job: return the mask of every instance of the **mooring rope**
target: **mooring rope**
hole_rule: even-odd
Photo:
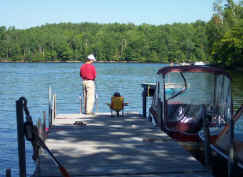
[[[23,107],[25,114],[26,120],[24,123],[24,134],[27,140],[31,142],[33,149],[33,155],[32,157],[35,162],[39,157],[39,150],[41,146],[49,155],[50,155],[53,160],[55,164],[59,169],[63,177],[70,177],[69,173],[67,171],[62,165],[56,158],[46,145],[42,139],[40,137],[38,133],[38,129],[36,125],[33,124],[33,121],[27,106],[27,100],[25,97],[21,97],[20,99],[23,103]]]

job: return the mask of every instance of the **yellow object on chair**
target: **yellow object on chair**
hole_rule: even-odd
[[[111,114],[112,114],[112,110],[116,111],[117,115],[118,117],[119,115],[119,113],[121,110],[123,114],[122,115],[124,114],[123,109],[124,111],[124,106],[127,106],[127,103],[124,103],[124,97],[120,96],[119,97],[117,96],[112,96],[111,100],[111,104],[108,104],[111,110]]]
[[[117,97],[113,96],[111,99],[111,109],[112,109],[119,112],[120,111],[123,109],[124,105],[123,106],[124,101],[124,97]]]

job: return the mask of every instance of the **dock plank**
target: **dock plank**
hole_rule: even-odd
[[[118,177],[129,176],[139,177],[146,176],[151,177],[164,176],[173,177],[177,176],[184,177],[188,177],[193,176],[198,177],[211,176],[207,170],[194,158],[173,140],[164,133],[160,131],[158,127],[154,127],[151,123],[137,114],[131,114],[124,117],[110,117],[108,113],[105,113],[94,116],[87,116],[78,114],[62,115],[57,115],[54,125],[50,130],[46,143],[57,158],[68,171],[71,176],[79,177],[84,176],[114,176]],[[36,176],[44,177],[57,176],[62,176],[51,160],[44,152],[40,157],[40,162],[38,170],[36,172]],[[74,121],[82,121],[87,126],[74,125]]]

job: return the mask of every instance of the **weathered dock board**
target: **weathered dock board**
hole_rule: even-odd
[[[126,177],[124,176],[135,177],[157,177],[161,176],[172,177],[192,177],[190,176],[200,177],[211,176],[209,172],[194,158],[179,145],[169,137],[145,119],[137,114],[129,114],[124,117],[112,117],[107,113],[101,113],[94,116],[87,116],[78,114],[62,115],[57,115],[54,125],[50,130],[46,143],[47,145],[70,174],[72,177],[107,176]],[[43,152],[40,157],[40,163],[36,175],[41,177],[62,176],[51,159]],[[74,125],[75,121],[83,121],[87,126],[78,125]]]

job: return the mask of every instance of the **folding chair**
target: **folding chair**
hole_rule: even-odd
[[[111,113],[111,117],[113,114],[112,115],[113,111],[115,111],[117,115],[118,118],[120,116],[119,112],[122,111],[122,116],[124,116],[124,107],[128,105],[128,103],[124,103],[124,97],[120,96],[112,96],[111,101],[111,103],[107,103],[108,107],[109,106]]]

